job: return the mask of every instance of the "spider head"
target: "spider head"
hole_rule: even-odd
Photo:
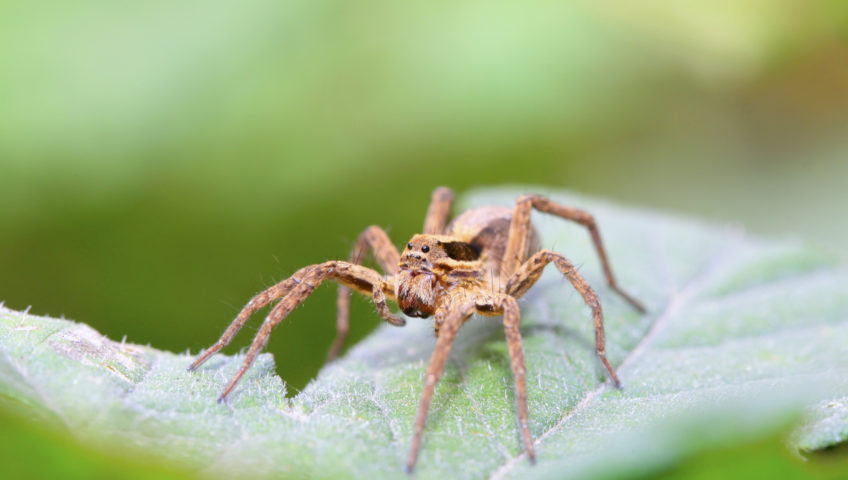
[[[401,254],[400,265],[400,270],[427,271],[431,271],[432,265],[432,261],[438,256],[437,253],[440,243],[434,236],[419,234],[412,237]]]
[[[417,234],[411,238],[402,253],[399,268],[403,270],[416,270],[424,272],[432,272],[443,273],[443,271],[451,268],[455,261],[464,262],[477,260],[480,256],[480,249],[471,244],[450,236]]]
[[[412,237],[403,251],[400,260],[396,295],[400,307],[407,316],[426,318],[435,312],[437,300],[445,288],[437,281],[443,274],[448,273],[457,261],[477,260],[480,252],[469,244],[448,236],[419,234]]]
[[[408,316],[426,318],[434,313],[437,290],[437,283],[436,276],[433,271],[433,260],[438,259],[439,247],[439,242],[433,235],[414,235],[403,251],[400,259],[397,289],[396,293],[401,310]]]

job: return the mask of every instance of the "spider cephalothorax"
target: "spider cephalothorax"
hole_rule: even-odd
[[[408,317],[433,318],[437,340],[427,371],[407,463],[408,471],[414,467],[435,385],[442,373],[453,341],[460,326],[475,313],[487,316],[502,316],[515,380],[519,425],[529,459],[534,459],[534,449],[527,422],[526,377],[519,324],[520,316],[517,301],[539,279],[545,266],[551,262],[567,278],[593,312],[597,354],[616,386],[620,383],[606,357],[602,312],[597,295],[564,256],[550,250],[539,250],[537,236],[530,222],[530,211],[534,209],[577,222],[588,229],[600,259],[609,287],[637,309],[644,312],[642,305],[619,288],[614,279],[593,217],[586,212],[554,203],[545,197],[530,195],[520,197],[512,209],[504,207],[483,207],[466,211],[448,223],[453,193],[444,186],[434,191],[425,221],[424,232],[413,236],[400,253],[383,230],[375,226],[368,227],[360,236],[348,261],[330,261],[302,268],[287,279],[258,294],[246,305],[217,342],[198,357],[188,369],[193,370],[228,343],[254,312],[278,299],[255,338],[241,367],[218,399],[223,401],[251,365],[273,329],[326,278],[340,282],[338,298],[337,336],[327,358],[331,361],[338,355],[348,332],[350,288],[373,298],[381,317],[393,325],[402,326],[406,321],[392,314],[386,303],[387,298],[394,300]],[[372,252],[386,276],[358,264],[368,251]]]
[[[426,318],[441,310],[446,310],[451,302],[456,300],[456,293],[482,287],[486,269],[480,260],[481,249],[458,238],[442,235],[417,234],[409,242],[401,255],[397,277],[396,297],[401,310],[408,316]]]

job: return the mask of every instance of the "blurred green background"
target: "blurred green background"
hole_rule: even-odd
[[[84,321],[110,337],[177,351],[198,351],[212,343],[251,295],[307,264],[346,256],[359,232],[371,223],[386,227],[398,246],[420,228],[431,189],[446,184],[458,191],[513,182],[574,189],[631,204],[697,215],[760,232],[805,237],[846,254],[848,237],[848,4],[842,1],[672,2],[288,2],[253,0],[239,2],[4,2],[0,7],[0,297],[8,307]],[[275,332],[268,346],[293,394],[318,372],[334,334],[334,287],[320,289]],[[352,343],[379,324],[371,304],[354,301]],[[262,318],[256,318],[226,351],[235,352],[250,340]]]
[[[848,255],[848,5],[843,1],[764,0],[752,2],[401,2],[139,1],[0,2],[0,298],[8,307],[84,321],[110,337],[177,351],[197,351],[212,343],[251,295],[306,264],[347,256],[358,233],[372,222],[387,228],[397,245],[420,228],[431,189],[446,184],[460,192],[478,186],[525,183],[573,189],[631,204],[697,215],[764,233],[805,237]],[[184,476],[178,471],[115,458],[77,446],[66,435],[34,430],[9,413],[2,413],[2,450],[21,476],[97,478]],[[293,394],[318,372],[334,332],[334,287],[320,289],[276,331],[268,346]],[[352,343],[379,324],[371,305],[354,301]],[[256,318],[227,351],[234,352],[249,341],[262,318]]]

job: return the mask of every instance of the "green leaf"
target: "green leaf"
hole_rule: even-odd
[[[809,450],[832,446],[848,439],[848,369],[843,361],[848,347],[848,273],[835,257],[795,241],[758,240],[736,230],[655,213],[624,208],[572,194],[549,192],[558,201],[590,210],[597,218],[620,284],[648,305],[648,315],[637,314],[607,288],[585,230],[554,218],[533,214],[544,245],[570,257],[601,296],[606,318],[607,352],[625,387],[612,389],[594,352],[591,314],[567,282],[551,268],[521,302],[531,429],[539,456],[536,466],[527,461],[518,435],[509,358],[498,317],[475,318],[462,328],[433,402],[415,478],[540,478],[589,477],[654,471],[710,446],[753,439],[782,427],[806,407],[811,420],[792,437],[797,448]],[[242,358],[217,355],[194,374],[185,371],[192,357],[107,339],[83,324],[0,309],[0,402],[44,423],[60,425],[88,445],[121,446],[169,460],[205,474],[331,478],[399,478],[407,452],[426,365],[434,342],[430,322],[412,318],[406,328],[382,326],[290,400],[269,355],[262,355],[224,405],[214,402]],[[520,191],[473,192],[461,205],[511,204]]]

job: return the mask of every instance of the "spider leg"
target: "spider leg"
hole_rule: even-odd
[[[293,276],[263,291],[256,295],[246,304],[224,332],[218,341],[198,356],[194,362],[188,368],[189,372],[195,370],[213,355],[219,351],[231,341],[237,333],[245,324],[251,315],[275,300],[286,296],[297,283],[297,279]]]
[[[217,351],[232,338],[251,313],[274,300],[282,296],[281,300],[272,308],[255,337],[246,355],[241,367],[231,380],[219,398],[223,402],[241,378],[250,367],[258,354],[264,346],[274,327],[280,323],[294,308],[302,302],[326,279],[336,280],[346,286],[372,296],[382,315],[392,316],[385,303],[387,293],[393,297],[394,288],[392,283],[386,280],[377,272],[368,268],[342,261],[329,261],[323,263],[305,267],[299,270],[288,279],[258,295],[244,308],[239,316],[229,327],[220,341],[201,355],[189,368],[195,368]],[[394,317],[397,322],[404,321]]]
[[[617,388],[621,388],[620,382],[613,368],[605,356],[605,339],[602,307],[597,295],[569,261],[561,254],[548,250],[543,250],[533,255],[523,264],[519,268],[508,281],[505,288],[506,293],[516,298],[520,298],[540,277],[544,268],[548,263],[553,262],[557,268],[569,281],[581,296],[586,304],[592,309],[594,322],[596,346],[596,352]]]
[[[455,309],[450,311],[444,316],[426,374],[424,386],[415,421],[413,437],[409,452],[406,469],[410,474],[416,462],[422,436],[435,386],[443,372],[453,342],[460,327],[469,316],[474,312],[475,306],[473,302],[468,302]]]
[[[426,216],[422,233],[437,235],[443,233],[448,222],[450,211],[454,196],[452,190],[446,187],[439,187],[433,191],[431,198],[431,202]]]
[[[477,310],[486,315],[502,314],[509,354],[510,354],[512,372],[515,380],[517,411],[522,436],[528,456],[531,462],[535,462],[535,454],[533,440],[530,434],[528,422],[528,413],[526,387],[526,370],[520,331],[520,310],[516,298],[506,294],[502,294],[489,299],[485,299],[477,303]]]
[[[358,238],[350,255],[350,263],[360,264],[370,249],[378,263],[385,273],[393,275],[397,273],[400,254],[383,229],[377,226],[370,226],[363,231]],[[333,361],[341,351],[349,331],[350,289],[340,284],[337,295],[337,333],[327,357],[327,361]],[[405,322],[398,324],[389,319],[380,312],[382,317],[393,324],[402,326]]]
[[[503,278],[507,278],[514,273],[524,259],[524,254],[528,247],[527,242],[530,230],[530,214],[532,209],[558,216],[564,219],[574,221],[586,227],[590,234],[604,271],[609,287],[627,301],[630,305],[641,313],[645,313],[646,309],[640,302],[620,288],[617,284],[608,260],[595,219],[591,214],[582,210],[561,205],[545,197],[537,195],[523,195],[517,201],[512,216],[508,241],[502,267]]]

